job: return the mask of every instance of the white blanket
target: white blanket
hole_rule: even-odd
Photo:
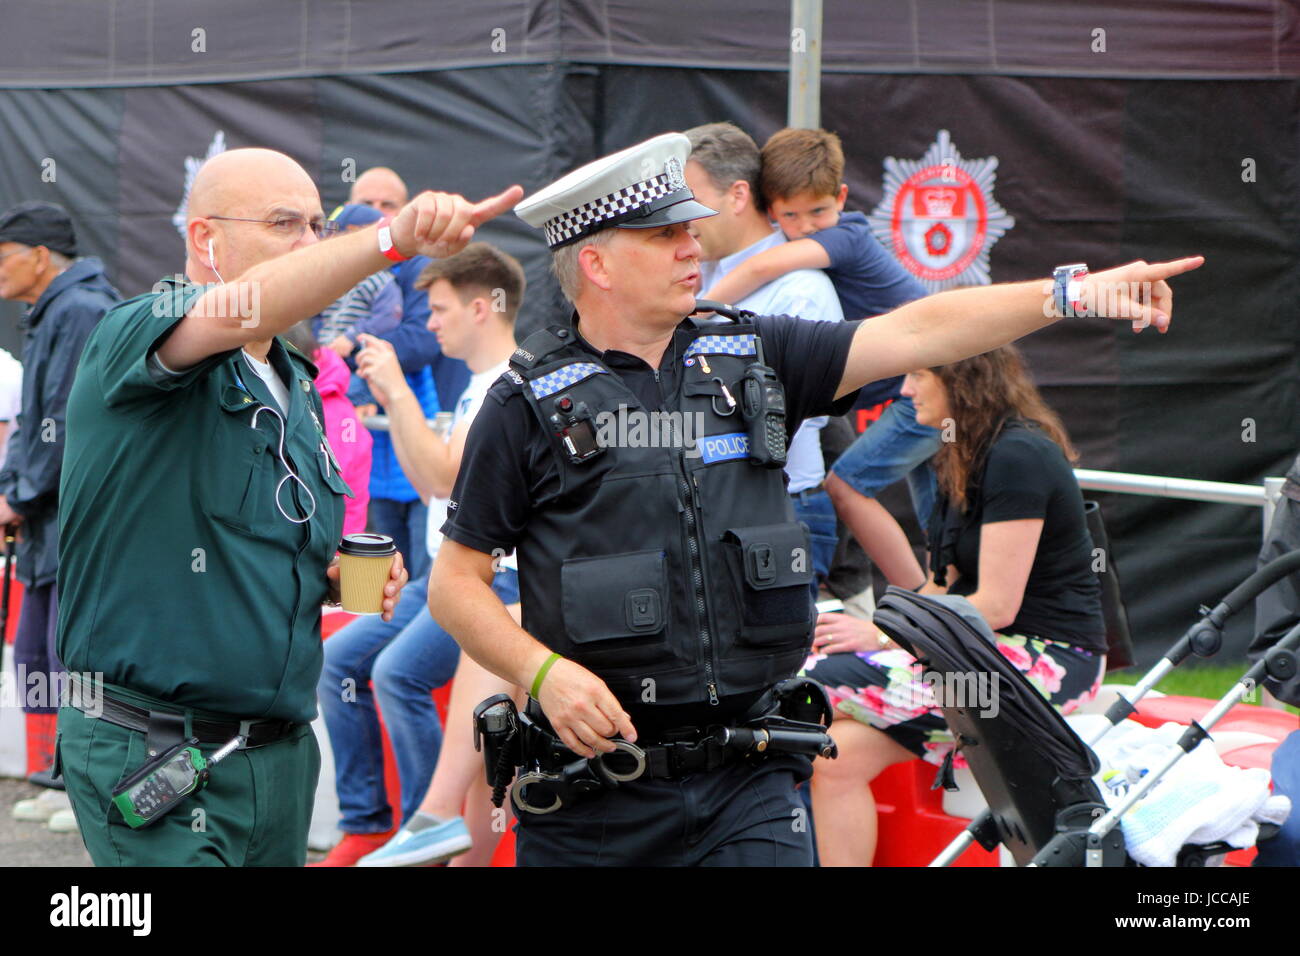
[[[1178,762],[1121,821],[1128,851],[1139,862],[1148,866],[1174,866],[1178,851],[1188,843],[1203,844],[1221,840],[1238,849],[1254,845],[1261,822],[1284,823],[1292,806],[1287,796],[1270,794],[1270,774],[1264,769],[1226,766],[1208,739]],[[1127,719],[1110,731],[1093,747],[1103,767],[1095,779],[1109,807],[1118,806],[1131,786],[1166,761],[1186,727],[1172,722],[1153,729]],[[1085,727],[1075,727],[1086,740],[1088,736]]]

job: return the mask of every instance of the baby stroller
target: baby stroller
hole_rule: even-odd
[[[943,713],[989,807],[930,865],[947,866],[975,841],[989,851],[1003,844],[1019,866],[1134,866],[1118,823],[1184,755],[1194,750],[1223,715],[1267,676],[1283,681],[1296,673],[1300,626],[1292,629],[1223,696],[1200,721],[1193,721],[1167,759],[1141,779],[1113,809],[1108,807],[1093,779],[1100,766],[1095,754],[1062,717],[965,617],[944,602],[891,587],[880,601],[873,619],[877,626],[916,657],[942,686],[981,674],[997,689],[997,708],[990,709],[979,703],[985,695],[943,695]],[[1107,726],[1090,741],[1092,745],[1134,711],[1137,701],[1191,654],[1209,658],[1220,649],[1224,622],[1274,582],[1300,569],[1300,550],[1281,556],[1258,570],[1200,619],[1134,688],[1130,697],[1118,699],[1106,712]],[[1183,846],[1177,857],[1178,866],[1203,866],[1231,849],[1226,843]],[[1278,827],[1262,824],[1259,841],[1275,834]]]

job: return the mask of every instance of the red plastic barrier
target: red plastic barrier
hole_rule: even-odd
[[[1235,731],[1259,733],[1273,738],[1279,742],[1300,726],[1300,716],[1285,711],[1245,704],[1238,704],[1229,710],[1211,731]],[[1169,721],[1184,724],[1203,718],[1213,705],[1215,701],[1194,697],[1172,695],[1158,698],[1151,698],[1141,701],[1132,719],[1146,726],[1158,727]]]
[[[938,768],[918,759],[889,767],[871,785],[878,811],[878,843],[874,865],[882,867],[897,866],[927,866],[965,827],[969,820],[948,815],[942,809],[943,790],[930,790]],[[955,866],[998,866],[998,855],[974,844],[956,861]]]
[[[4,630],[4,643],[13,644],[16,635],[24,589],[22,583],[15,577],[10,584],[10,600],[9,615]],[[0,570],[4,567],[0,563]]]

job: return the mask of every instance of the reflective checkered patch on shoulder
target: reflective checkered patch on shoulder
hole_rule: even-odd
[[[687,349],[684,356],[686,358],[701,354],[756,355],[755,335],[751,333],[733,335],[707,335],[696,338]]]
[[[535,397],[539,400],[597,374],[608,374],[606,369],[593,363],[583,363],[579,362],[565,366],[531,381],[530,387]]]

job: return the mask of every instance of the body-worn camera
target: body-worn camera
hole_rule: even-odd
[[[580,464],[588,461],[606,451],[599,443],[595,426],[595,417],[585,402],[575,402],[568,396],[562,396],[554,401],[554,410],[550,417],[551,423],[572,464]]]

